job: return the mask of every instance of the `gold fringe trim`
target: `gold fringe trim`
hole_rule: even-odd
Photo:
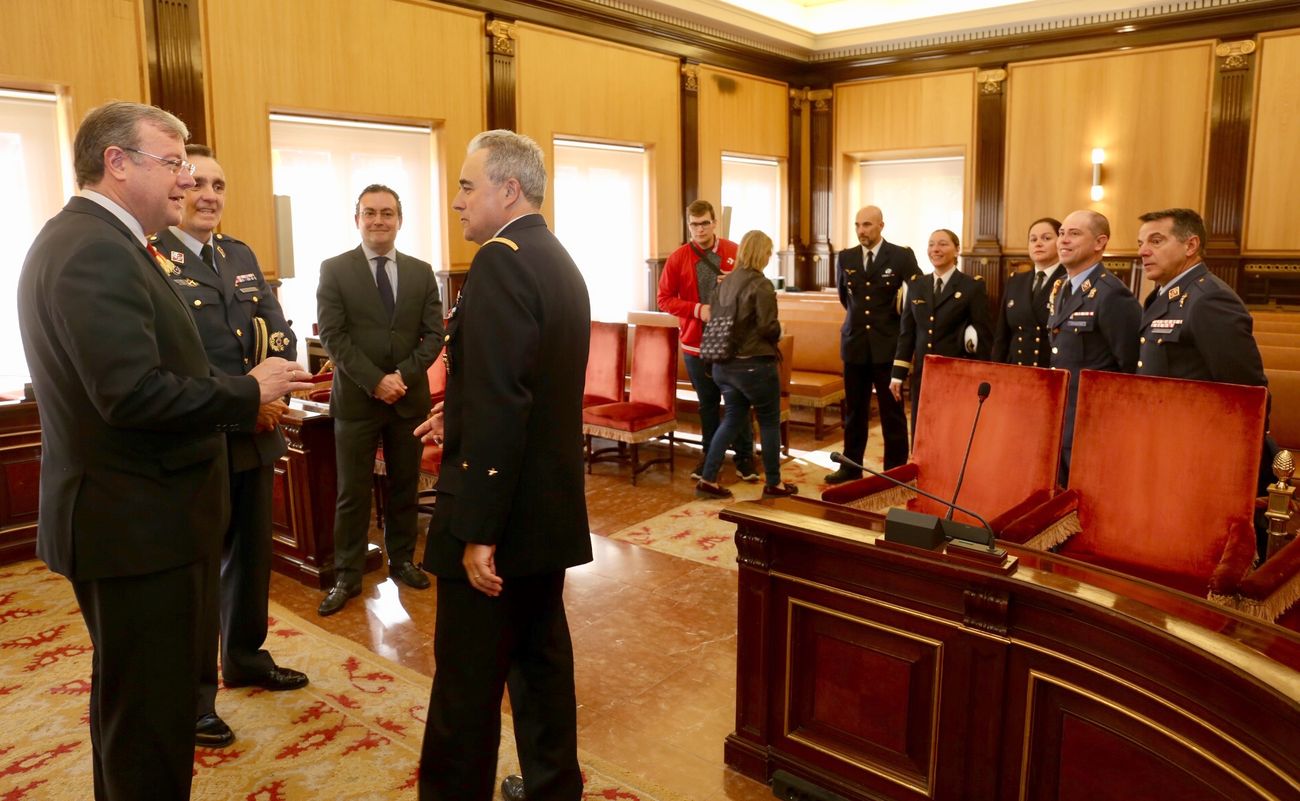
[[[1280,587],[1263,600],[1246,598],[1239,595],[1225,596],[1213,593],[1207,594],[1207,599],[1217,604],[1231,608],[1253,617],[1269,622],[1274,622],[1290,609],[1300,598],[1300,572],[1290,578]]]
[[[915,481],[908,482],[907,487],[894,486],[889,489],[868,495],[845,504],[847,506],[871,512],[880,513],[890,508],[900,508],[905,507],[907,503],[917,493],[907,488],[915,486]]]
[[[844,398],[846,393],[843,389],[829,394],[818,396],[790,394],[789,398],[792,406],[817,408],[824,407],[837,403]]]
[[[1075,534],[1082,531],[1077,512],[1073,511],[1026,542],[1025,547],[1047,551],[1059,546]]]
[[[619,442],[641,444],[665,435],[675,430],[677,424],[675,419],[652,427],[633,432],[621,429],[610,428],[584,423],[583,428],[583,434]]]

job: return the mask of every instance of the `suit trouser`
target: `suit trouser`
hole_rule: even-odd
[[[209,593],[204,611],[205,631],[210,633],[203,641],[200,656],[200,689],[198,717],[213,712],[217,688],[218,640],[222,673],[231,681],[250,681],[276,667],[273,658],[263,647],[267,634],[268,601],[272,556],[271,512],[274,466],[266,465],[230,473],[230,523],[225,535],[218,579],[211,578],[215,592]]]
[[[532,576],[504,578],[502,594],[490,599],[461,579],[438,578],[434,649],[436,666],[423,741],[419,774],[419,798],[423,801],[490,801],[494,793],[503,688],[508,688],[526,796],[531,801],[579,801],[583,791],[576,744],[576,702],[571,641],[563,604],[564,570]]]
[[[402,417],[388,407],[377,416],[359,419],[335,419],[334,426],[338,487],[334,534],[336,579],[358,587],[361,583],[370,521],[374,465],[377,447],[383,446],[388,495],[384,510],[384,539],[389,565],[412,560],[417,536],[417,497],[419,468],[423,445],[412,433],[425,417]]]
[[[862,463],[867,445],[872,391],[874,386],[880,415],[882,435],[884,442],[884,466],[886,470],[907,463],[909,449],[908,424],[902,403],[894,399],[890,389],[891,364],[856,364],[844,363],[844,373],[847,413],[844,423],[844,455],[855,462]]]
[[[195,742],[195,706],[198,690],[199,625],[209,559],[146,575],[71,582],[93,644],[90,720],[95,798],[99,801],[169,801],[190,798]]]

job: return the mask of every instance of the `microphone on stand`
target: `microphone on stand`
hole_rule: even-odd
[[[983,404],[990,394],[992,388],[988,382],[983,382],[977,387],[978,404],[966,450],[957,480],[951,504],[946,519],[952,521],[957,499],[964,480],[964,476]]]

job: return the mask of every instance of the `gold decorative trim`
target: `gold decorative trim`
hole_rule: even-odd
[[[1010,643],[1067,663],[1073,666],[1113,682],[1131,691],[1141,695],[1198,725],[1263,766],[1300,792],[1300,781],[1216,726],[1163,698],[1131,682],[1067,655],[1036,644],[1012,637]],[[1031,706],[1026,707],[1026,722],[1032,721]],[[1026,724],[1026,738],[1031,728]],[[1022,800],[1024,778],[1022,774]],[[1032,691],[1028,699],[1032,703]],[[1275,797],[1265,794],[1266,799]],[[1038,671],[1031,671],[1031,675]]]
[[[795,598],[787,598],[785,655],[786,659],[784,695],[782,712],[784,737],[894,783],[908,788],[932,798],[937,764],[937,750],[939,738],[939,712],[942,695],[944,643],[918,634]],[[793,733],[790,724],[791,692],[791,678],[793,667],[793,613],[796,606],[832,616],[932,647],[935,661],[935,677],[931,701],[931,731],[927,778],[921,783],[880,767],[862,762],[847,754]]]
[[[818,90],[809,90],[807,93],[808,100],[812,103],[813,110],[817,112],[826,112],[830,110],[832,100],[834,93],[832,89],[822,89]]]
[[[1087,698],[1166,736],[1170,740],[1196,753],[1204,760],[1216,766],[1268,801],[1282,801],[1279,797],[1271,793],[1223,759],[1196,743],[1152,719],[1103,696],[1058,677],[1036,670],[1030,670],[1027,692],[1024,738],[1022,749],[1022,768],[1028,766],[1034,713],[1035,694],[1037,682],[1052,684]],[[1300,791],[1300,785],[1280,771],[1273,765],[1214,727],[1176,707],[1170,707],[1222,738],[1230,742],[1272,770]],[[1021,769],[1019,801],[1026,801],[1028,770]],[[1164,699],[1154,698],[1162,703]]]
[[[1249,56],[1255,52],[1257,43],[1253,40],[1242,40],[1233,42],[1222,42],[1216,46],[1215,55],[1224,61],[1220,64],[1220,71],[1235,71],[1248,68],[1250,64]]]
[[[1007,71],[1003,69],[993,69],[991,70],[983,70],[976,73],[976,80],[980,87],[980,93],[986,95],[1002,94],[1003,83],[1007,76]]]
[[[495,54],[514,56],[515,25],[498,20],[492,20],[487,23],[485,32],[492,37],[492,49]]]
[[[699,68],[697,64],[688,64],[681,65],[681,73],[683,77],[683,90],[690,92],[698,92],[698,74]]]
[[[1275,263],[1263,262],[1255,262],[1253,263],[1242,263],[1241,268],[1244,272],[1262,274],[1278,274],[1295,273],[1300,272],[1300,263],[1291,263],[1279,262]]]

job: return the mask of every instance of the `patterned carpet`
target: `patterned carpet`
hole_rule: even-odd
[[[413,799],[419,747],[431,679],[385,660],[353,643],[318,628],[271,603],[271,636],[277,656],[310,674],[313,683],[301,691],[274,694],[257,689],[221,689],[217,708],[238,734],[237,743],[225,749],[196,749],[192,798],[215,801],[306,801],[310,799]],[[0,801],[77,801],[91,797],[91,761],[87,719],[91,646],[68,581],[33,561],[0,568],[0,757]],[[586,779],[585,798],[624,801],[675,801],[679,799],[586,755],[580,755]],[[500,775],[518,771],[508,717],[504,715]]]
[[[682,558],[729,569],[736,570],[735,525],[718,519],[720,509],[740,501],[755,500],[761,497],[762,483],[749,484],[736,480],[728,459],[720,476],[722,483],[736,495],[733,500],[695,500],[609,535],[613,539],[634,544]],[[837,467],[830,459],[830,453],[843,449],[839,441],[815,451],[790,450],[792,458],[782,464],[782,479],[798,486],[800,496],[818,499],[827,486],[823,481],[826,474]],[[864,465],[882,470],[883,442],[877,422],[870,431]]]

